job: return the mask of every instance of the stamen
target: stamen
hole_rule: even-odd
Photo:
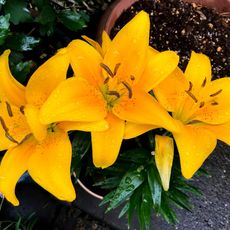
[[[210,105],[214,105],[213,106],[220,104],[218,102],[214,101],[210,103],[212,104]]]
[[[130,78],[133,82],[135,80],[135,76],[131,75]]]
[[[6,100],[5,104],[6,102],[6,106],[8,114],[10,117],[14,117],[13,116],[12,110],[10,105]]]
[[[224,90],[221,89],[219,90],[215,93],[211,94],[210,97],[212,97],[216,96],[222,92]]]
[[[104,63],[100,63],[100,66],[112,77],[114,77],[114,75],[110,68],[106,65]]]
[[[123,81],[122,83],[126,88],[128,91],[128,97],[131,98],[132,98],[132,90],[130,86],[127,82]]]
[[[117,63],[114,69],[113,75],[115,76],[116,75],[119,68],[121,64],[122,63]]]
[[[200,108],[204,107],[205,103],[203,100],[200,104],[199,108]]]
[[[189,89],[186,91],[189,92],[191,91],[193,86],[191,81],[189,81]]]
[[[21,144],[27,140],[32,136],[32,133],[30,133],[26,135],[19,144]]]
[[[185,91],[194,101],[196,104],[198,101],[198,99],[193,95],[195,94],[193,94],[189,91]]]
[[[116,91],[110,91],[106,94],[113,96],[117,96],[115,97],[120,98],[120,94]]]
[[[205,87],[205,86],[207,82],[206,76],[205,78],[201,86],[201,87]]]
[[[19,142],[12,137],[7,131],[5,134],[5,135],[11,142],[19,144]]]
[[[104,80],[104,84],[107,84],[108,83],[110,78],[108,77]]]
[[[9,129],[7,127],[2,117],[0,115],[0,122],[2,126],[2,127],[6,133],[7,132],[8,132]]]
[[[24,108],[26,107],[22,106],[20,107],[20,111],[24,116]]]

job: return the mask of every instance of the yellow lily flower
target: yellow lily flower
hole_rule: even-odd
[[[41,108],[40,115],[41,121],[45,124],[62,121],[62,120],[71,121],[88,118],[88,122],[94,119],[99,113],[104,114],[109,125],[109,129],[102,132],[91,132],[93,153],[93,161],[96,167],[100,167],[104,168],[113,164],[117,158],[124,134],[125,121],[137,123],[145,123],[162,127],[175,131],[177,127],[174,121],[169,115],[148,92],[154,86],[169,75],[176,67],[178,63],[178,57],[175,52],[169,51],[163,52],[158,54],[148,46],[149,40],[149,30],[150,24],[148,14],[142,11],[131,20],[116,36],[111,42],[105,32],[102,47],[88,38],[84,37],[90,44],[80,40],[75,40],[70,43],[67,48],[70,56],[70,62],[76,78],[68,79],[62,83],[53,91],[48,99]],[[91,107],[96,104],[101,108],[98,111],[90,112]],[[57,106],[61,109],[54,110]]]
[[[66,79],[66,73],[69,66],[69,58],[65,49],[62,49],[55,55],[37,69],[30,79],[26,87],[23,86],[13,78],[10,71],[8,62],[9,50],[5,51],[0,58],[0,74],[2,82],[0,89],[1,102],[0,107],[0,150],[7,150],[0,164],[0,190],[9,201],[17,206],[19,202],[15,195],[15,187],[17,182],[24,172],[28,170],[29,174],[38,184],[58,198],[62,200],[71,201],[75,199],[75,191],[71,181],[70,172],[70,167],[72,155],[72,150],[70,141],[68,137],[67,131],[76,129],[85,131],[94,130],[104,130],[108,128],[108,124],[104,120],[95,122],[64,122],[48,124],[41,124],[38,116],[40,108],[52,91],[58,84]]]
[[[227,77],[211,81],[211,64],[209,58],[204,55],[193,52],[185,72],[184,73],[178,68],[167,78],[154,88],[154,93],[161,105],[166,109],[172,113],[173,118],[180,123],[181,130],[178,132],[172,132],[178,148],[183,176],[188,179],[192,177],[215,148],[218,139],[230,145],[230,101],[227,99],[230,98],[230,78]],[[143,127],[133,125],[127,129],[126,136],[128,138],[136,136],[151,129],[151,126]]]

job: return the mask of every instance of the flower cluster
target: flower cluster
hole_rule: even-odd
[[[162,182],[163,188],[168,191],[174,152],[173,137],[179,151],[182,173],[185,178],[191,178],[215,147],[217,138],[230,145],[230,101],[225,99],[230,97],[230,79],[226,78],[211,81],[211,63],[206,55],[193,53],[184,74],[178,67],[179,57],[175,52],[171,51],[158,52],[149,46],[149,36],[150,24],[148,14],[142,11],[138,14],[111,40],[104,31],[101,46],[96,42],[86,37],[82,40],[74,40],[67,47],[60,50],[52,57],[37,69],[25,87],[16,81],[11,74],[8,62],[10,51],[6,50],[0,57],[0,75],[1,79],[0,92],[0,150],[7,150],[1,162],[0,169],[0,191],[13,205],[18,205],[19,201],[15,195],[15,186],[22,174],[27,171],[38,184],[61,200],[71,201],[75,200],[75,191],[71,181],[70,168],[72,153],[71,143],[68,136],[68,131],[79,130],[91,132],[93,162],[96,167],[106,168],[110,166],[116,161],[123,140],[135,137],[152,129],[163,128],[171,135],[155,136],[155,160]],[[67,71],[70,66],[74,72],[73,76],[67,79]]]

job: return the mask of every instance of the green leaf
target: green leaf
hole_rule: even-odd
[[[137,188],[142,184],[144,180],[144,176],[142,172],[142,170],[136,169],[138,170],[131,171],[126,173],[122,179],[118,187],[115,192],[114,197],[112,198],[108,207],[107,210],[108,211],[117,207],[123,202],[131,196],[135,190]]]
[[[102,206],[110,202],[110,201],[114,196],[116,191],[114,191],[116,190],[112,191],[105,196],[104,195],[103,201],[98,205],[101,206]]]
[[[10,25],[9,21],[10,19],[10,15],[8,14],[4,16],[0,16],[0,45],[2,45],[5,41],[10,31],[9,29]]]
[[[153,165],[149,167],[147,172],[148,176],[148,182],[152,197],[153,203],[155,207],[155,208],[157,211],[161,204],[161,200],[162,188],[160,178],[155,166],[156,165]]]
[[[17,25],[20,23],[24,22],[28,22],[32,20],[32,15],[31,17],[30,12],[27,7],[27,2],[23,0],[9,0],[5,2],[4,9],[6,14],[10,14],[10,20],[13,24]]]
[[[41,39],[36,39],[36,38],[31,36],[27,36],[24,34],[18,34],[10,36],[7,39],[7,48],[9,48],[13,50],[20,51],[29,51],[33,49],[33,48],[39,44],[40,40]]]
[[[147,149],[141,148],[137,148],[123,152],[119,155],[119,160],[125,160],[123,161],[133,162],[139,164],[140,164],[145,161],[149,158],[149,151],[145,150]]]
[[[59,16],[61,22],[69,29],[73,31],[77,31],[87,26],[87,22],[89,21],[89,16],[87,15],[83,12],[77,12],[69,10],[63,10],[58,14],[58,18]]]
[[[121,178],[119,177],[110,177],[112,178],[107,178],[101,181],[94,183],[93,187],[94,186],[100,186],[100,188],[105,189],[111,189],[116,188],[119,184],[121,180]]]
[[[120,218],[126,214],[128,212],[129,208],[129,202],[124,205],[126,206],[124,206],[119,214],[118,218]]]
[[[0,0],[0,5],[4,5],[6,2],[6,0]]]

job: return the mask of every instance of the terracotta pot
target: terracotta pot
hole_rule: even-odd
[[[139,0],[115,0],[106,11],[104,15],[103,15],[98,28],[97,39],[100,43],[101,39],[102,31],[106,31],[109,35],[111,30],[115,24],[116,20],[121,16],[121,14],[134,4],[134,3],[138,1]],[[230,16],[230,0],[183,0],[186,2],[194,3],[211,8],[215,9],[218,12],[225,15]]]

